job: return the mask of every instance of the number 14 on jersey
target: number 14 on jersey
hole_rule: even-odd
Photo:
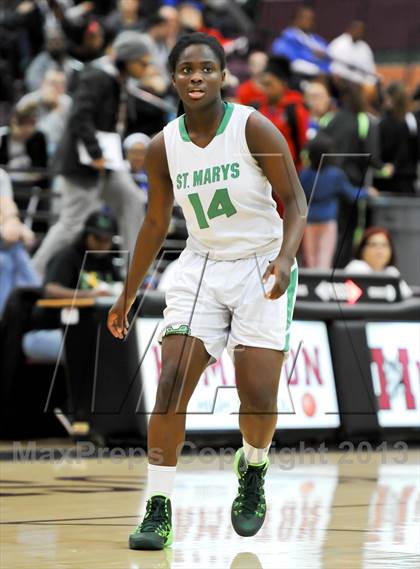
[[[210,228],[207,219],[211,220],[216,217],[223,215],[229,217],[237,213],[237,211],[230,198],[227,188],[216,189],[207,211],[207,218],[205,213],[198,193],[194,193],[188,194],[188,198],[194,210],[200,229]]]

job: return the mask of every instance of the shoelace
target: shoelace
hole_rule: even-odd
[[[140,531],[154,531],[159,528],[160,524],[165,524],[167,520],[167,514],[165,505],[165,501],[162,499],[152,499],[149,503],[147,509],[145,517],[142,523],[139,527]]]
[[[240,478],[241,494],[241,505],[244,513],[254,514],[260,502],[262,481],[263,477],[263,471],[248,467],[248,469],[244,475]]]

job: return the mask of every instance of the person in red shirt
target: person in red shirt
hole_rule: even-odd
[[[309,113],[304,104],[304,100],[301,92],[288,89],[288,81],[290,77],[290,65],[287,59],[280,57],[270,57],[266,68],[262,76],[261,82],[267,98],[267,102],[259,107],[259,111],[271,121],[282,133],[286,139],[293,159],[296,167],[299,171],[301,165],[300,153],[307,140],[307,131],[308,127]]]
[[[253,51],[248,58],[248,67],[250,75],[250,78],[239,86],[236,92],[236,99],[238,103],[249,106],[259,107],[267,103],[267,98],[265,93],[261,84],[261,78],[267,64],[268,58],[264,52],[260,51]]]

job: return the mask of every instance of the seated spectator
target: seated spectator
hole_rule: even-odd
[[[66,94],[66,77],[63,71],[56,69],[50,69],[46,73],[39,89],[22,97],[18,103],[16,108],[24,110],[27,106],[36,109],[37,117],[36,128],[46,136],[49,156],[53,154],[63,134],[65,126],[71,105],[71,97]]]
[[[107,254],[113,249],[113,239],[118,233],[117,224],[114,217],[104,211],[96,211],[87,218],[81,235],[68,246],[55,254],[48,264],[44,281],[45,289],[45,297],[50,298],[93,298],[113,295],[113,283],[121,281],[119,270],[114,263],[115,254]]]
[[[141,4],[140,0],[118,0],[116,9],[109,13],[104,20],[104,24],[108,39],[113,40],[120,32],[129,30],[136,31],[143,31],[144,21],[141,15]]]
[[[376,70],[373,52],[369,46],[364,40],[365,32],[365,23],[359,20],[353,20],[349,25],[346,31],[331,42],[328,47],[328,52],[332,60],[331,67],[331,72],[336,75],[356,83],[367,84],[375,84],[377,80],[376,77]]]
[[[417,178],[417,169],[420,158],[420,127],[419,116],[411,112],[411,102],[405,85],[401,82],[393,82],[386,90],[385,112],[379,124],[380,149],[382,161],[393,165],[392,175],[387,178],[379,178],[376,182],[381,191],[411,195],[415,193],[415,186]]]
[[[39,4],[41,3],[32,0],[9,0],[1,3],[0,16],[0,43],[4,42],[7,53],[7,58],[10,64],[10,69],[14,78],[21,77],[24,70],[34,56],[39,52],[42,47],[44,39],[43,19],[43,10]]]
[[[328,89],[325,83],[321,81],[315,80],[307,83],[304,90],[304,97],[306,105],[309,111],[309,119],[307,137],[309,140],[315,137],[321,127],[327,125],[333,117],[335,112],[335,105]]]
[[[191,32],[200,32],[205,33],[214,37],[221,43],[225,50],[227,52],[231,53],[236,47],[236,45],[241,46],[243,38],[238,38],[234,40],[224,37],[222,33],[217,29],[212,27],[207,26],[203,16],[203,6],[197,2],[181,2],[178,6],[179,21],[181,29],[186,33]]]
[[[37,116],[36,115],[36,109],[33,105],[29,105],[22,109],[15,108],[10,119],[10,127],[0,127],[0,164],[6,165],[13,170],[27,170],[33,168],[46,168],[47,164],[47,142],[44,134],[36,129]],[[34,181],[40,179],[41,175],[15,172],[11,174],[12,181]]]
[[[301,166],[300,155],[301,151],[306,141],[306,136],[308,125],[308,112],[304,104],[302,95],[297,91],[289,89],[288,84],[290,77],[290,69],[289,62],[284,58],[271,57],[264,72],[261,80],[267,99],[266,103],[264,103],[259,107],[259,111],[271,121],[282,133],[286,139],[293,159],[297,168]]]
[[[151,38],[154,42],[154,48],[152,54],[152,62],[159,70],[161,75],[165,80],[166,86],[169,86],[171,80],[167,63],[170,50],[170,37],[171,29],[169,21],[164,17],[158,14],[151,17],[146,21],[145,27],[145,31]]]
[[[67,52],[74,58],[82,62],[88,62],[94,60],[102,55],[105,43],[105,33],[102,24],[92,14],[93,4],[89,2],[81,3],[74,7],[78,14],[77,17],[71,16],[57,0],[49,0],[50,6],[56,19],[59,23],[68,41]]]
[[[113,239],[118,232],[116,221],[112,216],[103,211],[96,211],[89,216],[82,232],[70,245],[57,252],[48,263],[44,283],[44,297],[49,298],[96,298],[102,296],[115,296],[120,292],[122,287],[120,270],[115,263],[115,253],[111,253],[113,246]],[[45,314],[44,310],[36,308],[34,312],[34,320],[36,329],[26,333],[23,339],[23,346],[25,354],[32,359],[55,361],[59,355],[62,338],[60,330],[43,329],[43,323],[46,328],[50,326],[50,318]]]
[[[349,272],[366,274],[367,273],[382,272],[394,276],[400,277],[400,273],[395,265],[397,264],[395,250],[391,237],[387,229],[379,227],[371,227],[365,230],[359,245],[355,253],[354,258],[344,269]],[[400,284],[400,290],[402,298],[408,298],[412,296],[412,291],[406,282],[401,279]]]
[[[248,67],[250,75],[250,78],[239,86],[236,92],[236,99],[238,103],[251,106],[258,107],[266,102],[266,96],[261,81],[262,76],[268,61],[267,55],[261,51],[253,51],[248,58]]]
[[[147,201],[147,194],[148,184],[146,172],[144,170],[144,163],[147,149],[151,141],[150,137],[143,133],[133,133],[126,138],[123,145],[127,160],[129,163],[130,170],[133,177],[139,187],[145,194],[145,198]]]
[[[274,42],[271,48],[272,55],[286,57],[291,63],[291,68],[293,72],[301,76],[308,77],[313,77],[323,73],[329,73],[329,59],[327,53],[327,43],[324,39],[317,35],[312,33],[315,26],[315,14],[313,9],[308,6],[300,6],[297,10],[292,26],[288,27],[283,32]]]
[[[26,69],[24,79],[27,90],[31,92],[40,89],[46,73],[51,70],[62,70],[65,74],[69,85],[74,72],[80,69],[81,63],[68,55],[66,51],[66,44],[65,37],[62,31],[59,27],[53,27],[46,30],[46,42],[45,49],[34,58]]]
[[[30,286],[40,286],[40,280],[32,265],[26,249],[34,244],[34,233],[20,221],[17,207],[14,201],[10,180],[6,172],[0,169],[0,318],[10,293],[17,287]]]
[[[310,167],[303,170],[300,174],[301,183],[307,197],[309,206],[308,217],[303,240],[303,249],[305,265],[309,268],[327,269],[331,268],[337,241],[337,222],[339,198],[343,197],[348,200],[354,202],[355,200],[377,195],[377,190],[373,188],[359,188],[352,185],[349,181],[344,171],[331,163],[331,155],[333,151],[333,141],[326,135],[320,132],[308,145]]]
[[[169,29],[168,32],[168,37],[167,44],[169,49],[172,49],[176,42],[180,32],[180,27],[178,10],[173,6],[168,5],[164,5],[159,8],[158,14],[166,20]]]

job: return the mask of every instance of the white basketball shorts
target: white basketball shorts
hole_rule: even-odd
[[[184,249],[177,261],[177,266],[173,273],[173,279],[166,292],[166,307],[164,311],[164,324],[159,334],[160,343],[165,336],[177,334],[190,335],[202,340],[209,355],[216,360],[221,354],[225,346],[233,360],[233,350],[238,345],[267,348],[288,352],[290,328],[296,295],[298,275],[297,262],[293,266],[288,290],[279,299],[269,300],[263,295],[271,290],[274,282],[274,276],[270,276],[266,283],[262,284],[262,277],[268,265],[278,255],[278,250],[271,253],[233,261],[221,261],[211,260],[188,249]]]

